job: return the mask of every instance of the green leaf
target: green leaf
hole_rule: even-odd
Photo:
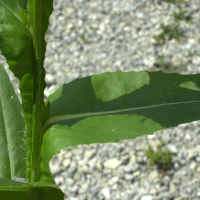
[[[0,153],[0,177],[9,179],[13,180],[18,177],[25,178],[25,170],[26,172],[25,164],[26,154],[25,149],[26,147],[25,142],[26,138],[25,125],[25,120],[23,116],[24,114],[22,107],[16,94],[15,93],[12,83],[11,83],[6,71],[0,63]]]
[[[8,179],[0,178],[0,193],[1,199],[9,200],[13,200],[13,196],[15,200],[30,200],[32,199],[36,200],[36,193],[34,189],[32,189],[30,185],[25,183],[14,181]]]
[[[19,80],[25,75],[29,74],[33,76],[33,69],[36,64],[35,51],[33,45],[32,37],[30,32],[26,25],[27,24],[25,14],[27,14],[21,10],[26,8],[26,1],[22,0],[0,0],[0,47],[2,54],[7,60],[10,69]]]
[[[0,178],[0,193],[1,199],[9,200],[13,200],[13,195],[15,200],[62,200],[64,199],[64,195],[60,189],[54,185],[50,184],[32,183],[30,184],[13,181],[6,179]]]
[[[45,34],[48,28],[49,22],[49,18],[53,10],[53,0],[45,0],[41,1],[35,0],[29,0],[28,4],[29,16],[33,33],[36,39],[35,38],[36,52],[37,58],[43,63],[41,63],[43,67],[43,64],[45,55],[46,47]]]
[[[50,160],[55,154],[59,153],[61,149],[82,144],[117,142],[128,139],[134,139],[140,136],[153,134],[156,131],[176,126],[180,124],[189,122],[200,119],[200,74],[195,75],[165,74],[159,71],[155,72],[139,71],[141,72],[125,72],[117,71],[115,72],[108,72],[75,80],[68,84],[62,86],[47,99],[46,103],[51,102],[51,107],[50,112],[51,116],[46,122],[43,127],[46,131],[44,135],[41,153],[42,162],[41,167],[42,173],[41,180],[46,181],[52,181],[48,165]]]
[[[44,115],[47,111],[43,102],[44,94],[44,90],[46,86],[45,79],[45,71],[43,66],[44,62],[46,47],[45,34],[49,24],[49,17],[53,10],[53,0],[46,0],[42,1],[36,0],[29,0],[27,5],[27,0],[0,0],[0,48],[7,61],[10,69],[19,80],[20,82],[20,88],[26,121],[27,135],[27,181],[34,182],[38,180],[39,176],[39,172],[38,168],[40,161],[40,149],[42,137],[41,128]]]
[[[36,55],[33,43],[32,35],[30,31],[30,24],[25,12],[26,6],[27,1],[23,0],[0,0],[0,47],[2,54],[7,60],[9,68],[20,81],[20,88],[22,99],[23,107],[25,115],[26,120],[27,140],[27,156],[27,160],[31,160],[32,140],[32,108],[36,100],[37,81],[36,77],[37,71],[37,64]],[[27,171],[30,171],[30,162],[27,162]]]
[[[37,192],[38,200],[63,200],[64,198],[64,194],[60,188],[59,188],[54,184],[48,184],[37,182],[35,183],[31,183],[32,187],[34,187],[35,191]]]

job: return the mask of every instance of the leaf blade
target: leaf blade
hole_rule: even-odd
[[[12,0],[8,1],[4,0],[0,0],[0,47],[2,54],[6,59],[10,69],[19,80],[20,89],[22,98],[23,107],[25,115],[26,122],[27,138],[27,160],[30,162],[27,162],[27,174],[29,174],[31,166],[31,162],[30,161],[31,157],[32,145],[32,108],[36,100],[36,91],[37,87],[36,80],[36,68],[37,64],[36,55],[33,43],[32,35],[30,31],[30,23],[27,14],[25,10],[27,1],[21,0]]]
[[[59,153],[61,149],[82,144],[102,143],[111,142],[118,142],[127,139],[134,139],[140,136],[149,135],[159,130],[163,130],[167,128],[176,126],[180,124],[198,120],[200,115],[200,75],[180,75],[176,73],[172,74],[165,74],[161,72],[149,72],[145,71],[135,72],[124,72],[118,71],[113,73],[108,72],[75,80],[61,87],[47,99],[46,103],[51,102],[50,118],[51,124],[45,128],[48,129],[44,135],[41,155],[42,159],[42,163],[41,167],[43,172],[41,179],[51,180],[50,174],[47,175],[48,167],[48,163],[54,154]],[[56,121],[56,118],[64,116],[69,119]],[[107,114],[108,112],[121,111],[125,109],[129,109],[123,112]],[[87,116],[93,114],[98,114],[99,111],[101,116]]]
[[[23,116],[23,109],[16,94],[15,95],[14,89],[4,68],[0,63],[0,135],[1,139],[0,142],[0,152],[1,150],[0,158],[1,162],[0,163],[0,178],[7,178],[13,180],[17,177],[21,177],[21,178],[25,177],[25,162],[26,154],[25,149],[26,147],[25,142],[26,138],[25,127],[25,120]]]

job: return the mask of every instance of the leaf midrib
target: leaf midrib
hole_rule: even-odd
[[[87,113],[73,114],[69,115],[71,114],[66,115],[54,116],[49,119],[44,123],[43,128],[43,129],[47,126],[55,123],[61,121],[71,119],[85,117],[89,117],[99,115],[111,114],[123,112],[136,110],[147,109],[157,107],[167,106],[174,105],[185,104],[192,103],[196,103],[200,102],[200,100],[197,100],[195,101],[180,102],[168,103],[159,104],[155,105],[147,106],[132,108],[116,110],[112,111],[94,112]]]

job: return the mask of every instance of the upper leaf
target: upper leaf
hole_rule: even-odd
[[[35,51],[33,45],[32,37],[30,32],[24,23],[24,18],[21,14],[21,9],[26,9],[26,1],[22,0],[0,0],[0,48],[2,52],[6,59],[10,69],[15,75],[20,80],[24,75],[28,73],[28,74],[33,75],[33,69],[36,63]]]
[[[20,88],[22,99],[23,107],[25,115],[26,120],[27,140],[27,146],[30,146],[32,133],[31,134],[32,126],[32,107],[35,101],[36,97],[36,88],[37,84],[33,84],[36,82],[34,78],[36,71],[36,67],[37,63],[35,50],[34,49],[32,36],[30,30],[29,31],[30,26],[26,12],[22,9],[26,9],[26,1],[22,0],[0,0],[0,48],[7,61],[9,68],[20,81]],[[31,152],[27,152],[27,158],[31,157]]]
[[[45,79],[45,71],[43,66],[46,48],[45,34],[48,27],[50,14],[52,13],[53,7],[53,0],[29,0],[27,4],[27,0],[0,0],[0,48],[7,61],[10,69],[19,80],[23,106],[26,120],[27,138],[27,181],[35,181],[38,179],[30,178],[31,174],[39,174],[39,170],[36,169],[40,162],[39,158],[41,141],[41,128],[44,115],[46,111],[43,100],[44,96],[43,92],[46,86]]]
[[[46,48],[45,34],[48,28],[49,22],[49,18],[53,10],[53,0],[45,0],[41,1],[35,0],[29,0],[28,4],[29,16],[30,21],[35,40],[34,42],[36,46],[35,48],[36,50],[36,54],[38,59],[42,59],[41,60],[43,63],[44,59]]]
[[[61,149],[82,144],[117,142],[127,139],[134,139],[140,136],[153,134],[156,131],[164,129],[200,119],[200,74],[196,75],[165,74],[161,72],[149,72],[145,71],[135,72],[125,72],[117,71],[115,72],[108,72],[75,80],[68,84],[62,86],[47,99],[46,103],[49,102],[51,103],[50,117],[43,126],[44,130],[48,129],[44,135],[41,154],[42,158],[41,168],[43,173],[41,179],[50,181],[52,177],[48,173],[48,163],[54,154],[59,153]]]
[[[0,177],[9,179],[13,180],[18,177],[25,178],[25,170],[26,172],[25,163],[26,154],[25,149],[26,147],[25,142],[26,138],[25,125],[25,121],[23,115],[24,115],[22,107],[16,94],[15,94],[13,86],[3,66],[0,63],[0,153]]]

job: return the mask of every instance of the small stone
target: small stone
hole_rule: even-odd
[[[196,171],[199,172],[200,172],[200,167],[197,167]]]
[[[54,180],[55,180],[57,185],[61,184],[65,181],[64,180],[63,176],[55,176]]]
[[[122,168],[118,168],[117,171],[117,177],[120,179],[124,178],[124,170]]]
[[[180,184],[180,180],[176,178],[172,178],[174,179],[172,180],[174,184],[179,185]]]
[[[87,183],[83,183],[81,189],[82,192],[86,192],[88,189],[90,185],[89,182],[85,182]]]
[[[106,199],[109,199],[110,197],[110,192],[109,188],[105,187],[107,188],[103,188],[102,191],[102,193]]]
[[[180,159],[179,162],[182,166],[186,164],[187,162],[187,160],[185,159]]]
[[[137,171],[133,173],[133,177],[137,177],[140,173],[140,171]]]
[[[86,158],[87,157],[89,160],[97,153],[93,150],[89,151],[90,150],[84,152],[86,153],[84,154]]]
[[[89,190],[92,195],[95,196],[98,194],[99,190],[97,187],[91,187]]]
[[[118,177],[114,177],[110,180],[114,183],[118,182],[119,178]]]
[[[171,144],[169,144],[168,147],[171,151],[171,152],[176,154],[177,152],[178,154],[178,151],[175,145]]]
[[[65,180],[69,186],[72,186],[74,184],[74,180],[71,178],[66,178]]]
[[[121,162],[121,164],[125,165],[129,162],[130,158],[129,155],[128,155],[121,157],[122,164]]]
[[[96,168],[101,171],[102,169],[102,165],[100,161],[98,161],[96,165]]]
[[[104,167],[111,169],[116,169],[121,163],[122,162],[117,159],[115,157],[114,159],[106,160],[108,161],[104,162]]]
[[[136,163],[136,158],[135,154],[132,154],[130,157],[130,161],[128,162],[132,163]],[[199,156],[199,158],[200,158],[200,157]]]
[[[159,175],[157,170],[152,170],[154,171],[151,171],[149,176],[150,176],[153,181],[155,179],[158,178]]]
[[[138,163],[143,163],[144,159],[143,161],[143,156],[138,155],[136,159]]]
[[[51,166],[50,170],[52,174],[56,174],[60,172],[61,170],[60,166],[58,165],[51,165]]]
[[[162,137],[163,141],[164,139],[165,144],[170,143],[170,139],[171,140],[169,135],[165,134],[163,134]]]
[[[148,140],[149,139],[151,139],[155,138],[155,135],[147,135]]]
[[[78,200],[78,199],[74,197],[70,197],[70,200]]]
[[[200,162],[200,156],[199,156],[195,158],[196,162]]]
[[[152,200],[154,198],[150,195],[144,195],[146,196],[142,196],[141,199],[142,200]]]
[[[178,162],[175,162],[174,164],[174,168],[177,169],[180,167]]]
[[[89,168],[88,167],[84,169],[83,168],[83,172],[86,174],[92,174],[93,171]]]
[[[68,177],[73,177],[74,173],[76,172],[77,168],[75,167],[70,166],[70,169],[69,167],[67,171]]]
[[[176,187],[171,181],[169,185],[170,191],[176,191]]]
[[[185,139],[190,140],[191,140],[191,138],[190,134],[187,133],[185,136]]]
[[[190,165],[190,169],[195,170],[197,167],[197,163],[193,161],[192,161]]]
[[[66,169],[68,167],[70,163],[70,159],[66,159],[63,161],[63,165]]]
[[[48,84],[53,84],[55,81],[55,76],[54,76],[51,74],[46,74],[45,80],[47,83]]]
[[[134,178],[132,174],[125,174],[124,178],[125,176],[125,180],[130,181],[132,181]]]
[[[165,176],[163,179],[163,181],[162,181],[165,186],[169,186],[171,179],[169,176]]]
[[[136,163],[132,163],[134,164],[130,163],[124,167],[124,171],[127,172],[131,173],[129,172],[135,172],[139,167],[140,166]]]
[[[156,195],[157,194],[157,190],[153,188],[150,190],[150,192],[152,195]]]
[[[83,160],[79,160],[78,162],[79,166],[81,166],[85,165],[85,161]]]
[[[76,193],[77,193],[79,189],[77,185],[75,185],[69,189],[71,191],[69,192]]]

